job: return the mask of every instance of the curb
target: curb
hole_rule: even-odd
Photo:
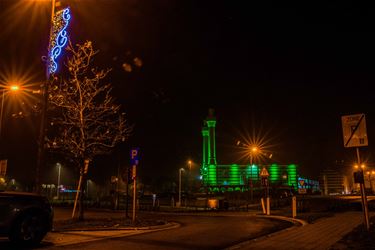
[[[238,249],[244,247],[253,242],[271,237],[285,231],[288,231],[296,228],[296,227],[308,225],[306,221],[299,219],[292,218],[283,216],[269,215],[256,215],[256,217],[272,219],[278,220],[282,220],[290,222],[294,224],[293,226],[287,228],[271,233],[255,238],[247,240],[229,247],[225,248],[225,250],[233,250]]]
[[[53,230],[50,232],[55,233],[65,233],[83,231],[117,231],[121,230],[128,231],[147,230],[154,230],[169,229],[176,228],[180,226],[180,224],[175,222],[168,222],[162,225],[149,226],[141,227],[118,227],[98,228],[80,228],[61,230]]]
[[[298,219],[284,216],[274,215],[255,215],[258,217],[262,218],[266,218],[277,219],[291,222],[295,225],[304,226],[309,224],[309,223],[301,219]]]

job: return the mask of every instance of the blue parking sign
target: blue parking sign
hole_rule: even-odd
[[[132,148],[130,151],[130,161],[131,165],[138,165],[139,161],[139,148]]]

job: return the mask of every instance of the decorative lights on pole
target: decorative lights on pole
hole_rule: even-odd
[[[68,40],[67,32],[66,30],[69,24],[71,17],[69,8],[65,8],[65,9],[58,11],[54,16],[52,23],[52,31],[50,39],[50,45],[49,58],[48,71],[50,75],[56,72],[58,67],[57,60]]]
[[[51,17],[51,24],[49,40],[48,53],[46,64],[46,82],[43,87],[43,94],[41,115],[41,119],[39,135],[38,142],[38,151],[36,171],[35,178],[35,190],[38,194],[40,190],[40,172],[45,160],[45,135],[46,117],[48,102],[48,93],[51,75],[55,74],[58,68],[58,64],[57,60],[68,40],[67,32],[67,28],[69,24],[69,20],[71,19],[70,10],[69,8],[65,8],[57,11],[55,11],[55,7],[60,7],[62,3],[58,0],[52,0]]]

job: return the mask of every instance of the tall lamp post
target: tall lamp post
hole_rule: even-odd
[[[45,162],[45,151],[46,117],[48,102],[48,91],[51,75],[53,76],[57,69],[57,59],[68,40],[66,29],[69,23],[70,17],[70,11],[68,7],[60,11],[56,12],[55,11],[56,6],[61,6],[60,0],[51,0],[51,8],[50,31],[49,38],[48,53],[46,61],[46,81],[43,87],[42,96],[42,104],[41,115],[40,128],[38,142],[38,151],[36,171],[35,184],[35,190],[38,194],[40,191],[40,171],[43,166]],[[56,14],[60,14],[57,17]]]
[[[38,148],[37,163],[35,177],[35,192],[38,193],[40,192],[40,170],[44,164],[45,158],[45,129],[46,117],[48,98],[48,92],[50,73],[50,65],[51,61],[50,59],[51,41],[53,33],[53,23],[55,12],[56,0],[51,0],[51,6],[50,27],[48,53],[46,63],[46,81],[43,85],[42,92],[42,102],[41,117],[39,134],[38,143]]]
[[[59,163],[56,164],[58,168],[58,173],[57,188],[57,199],[59,199],[60,183],[61,168],[61,164]]]
[[[258,151],[258,147],[254,146],[253,145],[250,149],[250,174],[251,172],[250,177],[250,199],[252,204],[253,200],[253,179],[252,181],[253,173],[253,155],[257,153]]]
[[[178,206],[176,207],[180,207],[181,205],[181,176],[183,171],[185,171],[185,170],[184,168],[180,168],[179,171],[179,193]]]
[[[191,182],[192,176],[191,172],[192,162],[190,159],[188,162],[189,173],[188,171],[188,190],[190,193],[191,189],[191,185],[192,187]]]
[[[2,99],[1,103],[0,118],[0,139],[1,137],[2,129],[3,117],[4,103],[5,95],[5,91],[7,90],[13,92],[15,92],[19,90],[19,86],[17,85],[12,85],[10,86],[4,87],[2,90]]]

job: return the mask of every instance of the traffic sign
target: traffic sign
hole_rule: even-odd
[[[305,184],[305,180],[301,179],[299,181],[300,186],[303,187]]]
[[[266,168],[265,167],[261,170],[260,175],[262,177],[268,177],[269,175],[269,174]]]
[[[139,148],[132,148],[130,152],[130,161],[131,165],[138,165],[139,163]]]
[[[306,194],[307,192],[306,188],[299,188],[298,191],[299,194]]]
[[[357,114],[353,115],[341,116],[344,142],[344,147],[355,147],[368,146],[368,140],[367,136],[366,127],[365,115],[363,114]]]

